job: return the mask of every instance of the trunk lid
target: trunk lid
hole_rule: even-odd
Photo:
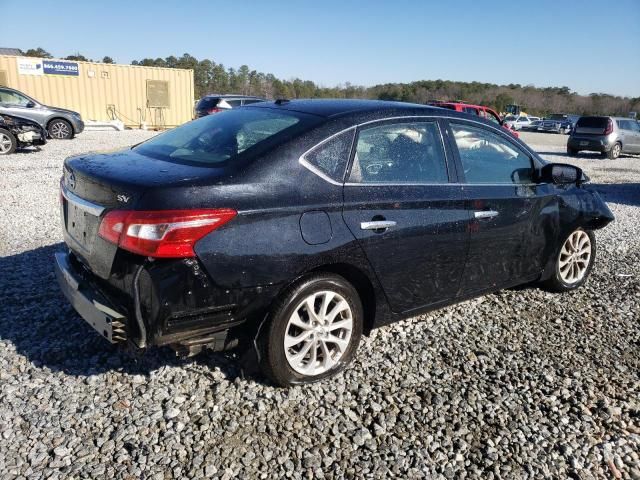
[[[581,117],[576,124],[575,131],[576,134],[587,135],[604,135],[607,128],[609,124],[609,117]]]
[[[99,237],[98,232],[101,220],[106,212],[113,209],[136,209],[144,195],[151,190],[193,185],[202,182],[214,182],[225,173],[223,168],[202,167],[173,163],[144,156],[129,149],[110,153],[88,154],[69,158],[65,161],[61,183],[61,216],[65,241],[84,265],[101,278],[109,278],[117,249],[116,246]]]

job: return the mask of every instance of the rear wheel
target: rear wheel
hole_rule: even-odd
[[[574,231],[567,237],[560,250],[555,261],[554,275],[545,282],[545,286],[554,291],[561,292],[573,290],[585,283],[590,273],[594,263],[596,254],[596,242],[594,233],[580,228]]]
[[[619,142],[615,144],[614,144],[612,148],[607,152],[607,157],[610,159],[616,159],[620,156],[621,150],[622,148],[620,143]]]
[[[264,373],[275,383],[282,386],[315,382],[334,375],[343,369],[353,359],[362,334],[363,324],[363,311],[361,301],[355,288],[340,276],[331,274],[318,274],[300,281],[286,292],[275,306],[260,342],[261,348],[260,362]]]
[[[0,155],[7,155],[12,153],[16,151],[17,145],[17,141],[15,137],[9,131],[4,129],[0,129]]]
[[[49,123],[48,128],[48,133],[51,138],[60,139],[70,139],[74,137],[73,129],[70,123],[65,120],[61,119],[55,119]]]

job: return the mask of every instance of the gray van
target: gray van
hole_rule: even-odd
[[[604,154],[611,159],[615,159],[622,153],[640,153],[640,124],[636,119],[628,118],[597,116],[585,116],[579,118],[567,142],[567,153],[574,156],[580,151],[595,151]]]

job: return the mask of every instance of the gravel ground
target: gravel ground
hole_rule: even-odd
[[[362,342],[354,365],[335,379],[318,384],[285,390],[266,385],[260,376],[244,376],[232,354],[205,354],[190,361],[177,360],[168,350],[155,350],[140,358],[111,347],[82,322],[59,293],[52,270],[52,253],[62,248],[57,205],[57,185],[64,156],[74,153],[133,144],[152,134],[147,132],[86,132],[73,141],[52,141],[39,152],[21,153],[2,160],[0,183],[0,319],[0,478],[313,478],[625,478],[640,479],[640,156],[608,161],[589,155],[567,160],[560,140],[541,134],[525,139],[552,161],[570,161],[583,167],[609,202],[618,220],[598,233],[598,259],[588,284],[577,292],[557,296],[535,288],[509,289],[378,330]]]

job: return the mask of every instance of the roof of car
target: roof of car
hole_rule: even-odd
[[[433,112],[442,110],[441,108],[410,103],[378,100],[344,99],[298,99],[296,100],[280,100],[263,102],[251,105],[251,108],[275,108],[316,115],[324,117],[331,117],[343,115],[351,113],[377,113],[405,111],[408,113],[412,113],[416,111],[429,111]]]
[[[240,98],[259,99],[264,100],[264,98],[262,97],[248,95],[238,94],[208,94],[203,97],[204,98]]]

